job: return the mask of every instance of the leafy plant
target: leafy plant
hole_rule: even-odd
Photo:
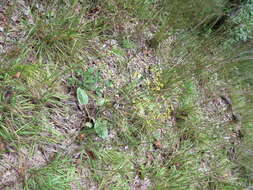
[[[92,67],[91,67],[86,70],[88,71],[84,71],[81,69],[79,69],[75,71],[75,75],[69,79],[68,80],[69,85],[79,87],[88,91],[90,91],[94,92],[100,97],[102,96],[104,89],[108,82],[107,80],[107,82],[103,80],[102,79],[99,71]]]
[[[104,106],[107,102],[107,98],[106,100],[103,96],[106,89],[107,88],[112,88],[114,83],[110,80],[103,80],[98,70],[92,67],[91,67],[85,71],[81,70],[83,69],[76,70],[74,76],[68,79],[68,84],[73,87],[77,88],[77,96],[78,100],[81,105],[80,101],[85,101],[86,103],[88,99],[87,94],[87,92],[89,92],[91,97],[95,99],[96,101],[97,106]]]
[[[241,5],[240,9],[238,10],[239,14],[233,17],[232,20],[232,21],[235,25],[235,27],[230,31],[230,35],[234,38],[230,39],[235,42],[246,41],[250,39],[252,39],[253,29],[253,13],[252,15],[253,9],[253,0],[249,0],[245,5]]]
[[[77,98],[80,105],[87,105],[89,100],[87,93],[85,92],[86,91],[80,88],[77,88]]]
[[[136,46],[133,41],[132,41],[128,39],[123,39],[122,42],[122,47],[126,49],[132,49],[136,47]]]
[[[94,127],[95,131],[98,135],[100,137],[104,139],[106,139],[108,136],[108,123],[107,121],[100,118],[98,118],[95,123]]]

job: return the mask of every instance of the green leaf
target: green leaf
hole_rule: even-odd
[[[86,72],[91,74],[94,73],[95,69],[96,68],[91,67],[87,69],[89,70]]]
[[[98,136],[104,139],[106,139],[108,136],[108,132],[107,125],[108,125],[107,121],[106,121],[102,119],[97,119],[94,126],[95,132],[96,132]]]
[[[97,105],[99,106],[103,106],[106,102],[107,101],[103,98],[99,98],[97,101]]]
[[[86,127],[91,128],[93,127],[92,123],[90,122],[86,122],[85,125]]]
[[[134,48],[137,46],[134,44],[135,43],[127,39],[124,39],[122,42],[122,47],[128,49]]]
[[[125,51],[119,48],[114,48],[110,51],[115,55],[120,56],[124,56],[125,55]]]
[[[77,88],[77,98],[80,105],[84,105],[88,104],[88,100],[89,101],[87,93],[81,88]]]
[[[113,83],[112,80],[107,80],[105,83],[106,86],[112,88],[113,87]]]

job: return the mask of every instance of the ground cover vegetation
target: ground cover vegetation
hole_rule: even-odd
[[[0,2],[0,183],[0,189],[51,190],[86,189],[181,190],[248,190],[253,188],[253,167],[252,89],[253,71],[252,60],[253,0],[247,0],[72,0],[7,0]]]

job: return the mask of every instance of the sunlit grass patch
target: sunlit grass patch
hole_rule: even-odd
[[[25,182],[24,187],[24,189],[55,189],[55,190],[62,189],[71,189],[71,183],[78,184],[76,172],[76,168],[70,160],[66,158],[61,158],[60,156],[55,158],[52,162],[45,166],[37,169],[33,169],[29,170],[29,176]]]
[[[42,58],[48,60],[59,61],[63,63],[67,61],[75,61],[75,57],[80,56],[82,50],[88,46],[89,46],[89,40],[97,36],[105,27],[103,24],[103,18],[89,19],[85,16],[88,14],[88,10],[87,6],[77,5],[77,2],[68,3],[64,5],[59,2],[49,8],[42,7],[45,9],[32,12],[33,21],[32,23],[26,22],[23,23],[24,29],[26,32],[26,38],[27,46],[37,57]]]
[[[65,99],[67,95],[63,95],[58,79],[59,76],[56,72],[61,73],[61,71],[56,71],[52,76],[52,70],[48,71],[49,67],[45,67],[41,64],[22,64],[18,63],[11,65],[9,62],[9,66],[0,71],[1,78],[0,103],[1,117],[0,115],[1,131],[1,136],[3,140],[16,146],[22,145],[26,146],[29,143],[37,143],[46,141],[55,142],[61,139],[60,134],[54,129],[50,125],[49,119],[50,117],[47,112],[56,108],[59,108],[63,106],[61,101]],[[54,69],[51,66],[50,69]]]

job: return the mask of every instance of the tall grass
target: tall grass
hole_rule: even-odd
[[[174,33],[176,39],[172,49],[170,55],[166,55],[164,51],[162,53],[165,57],[167,67],[164,71],[162,79],[164,83],[164,90],[172,90],[178,85],[184,83],[194,77],[201,82],[201,85],[207,85],[202,81],[209,81],[212,75],[218,74],[219,78],[225,82],[224,88],[228,88],[233,98],[233,107],[235,112],[240,115],[240,124],[241,128],[238,132],[243,132],[243,137],[240,143],[236,145],[236,154],[239,158],[233,162],[239,169],[238,174],[245,180],[248,185],[252,185],[252,164],[249,158],[252,153],[250,146],[252,142],[252,116],[251,112],[253,105],[251,100],[252,98],[252,59],[249,53],[252,48],[247,45],[251,43],[252,31],[251,29],[244,33],[238,33],[238,26],[232,22],[240,20],[239,25],[250,26],[251,20],[250,16],[244,16],[251,14],[252,1],[248,1],[246,5],[242,5],[240,12],[232,17],[220,24],[219,30],[213,27],[222,16],[232,14],[228,8],[227,2],[223,1],[197,1],[191,2],[174,1],[170,2],[162,1],[162,7],[166,10],[162,16],[167,17],[166,13],[171,15],[166,20],[167,24],[160,23],[161,29],[154,35],[154,39],[163,42],[163,38],[165,38],[171,34],[169,28],[178,29]],[[244,35],[244,37],[239,38],[240,35]],[[246,40],[247,38],[249,42],[242,42]],[[247,22],[244,17],[248,18]],[[216,93],[221,94],[217,91]]]

